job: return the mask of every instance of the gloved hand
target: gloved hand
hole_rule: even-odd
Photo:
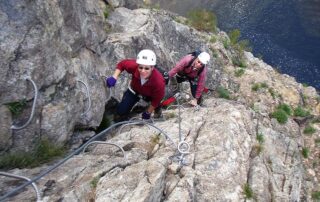
[[[111,87],[115,86],[117,80],[112,76],[107,78],[106,79],[106,86],[110,88]]]
[[[150,119],[151,115],[151,113],[150,113],[146,111],[147,112],[143,112],[142,115],[142,119],[146,120]]]

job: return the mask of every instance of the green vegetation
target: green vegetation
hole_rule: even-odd
[[[303,87],[307,87],[310,86],[306,83],[302,83]]]
[[[246,64],[244,60],[242,59],[237,59],[237,57],[233,57],[232,60],[233,65],[236,66],[244,68],[246,67]]]
[[[261,153],[263,149],[264,138],[263,134],[259,133],[256,136],[256,140],[257,140],[259,144],[255,144],[253,147],[253,149],[251,155],[253,155],[252,158],[253,158]]]
[[[103,13],[106,20],[108,18],[110,13],[114,10],[112,6],[108,4],[107,5],[104,10],[104,13]]]
[[[263,88],[268,88],[268,85],[264,82],[260,82],[262,83],[254,83],[251,89],[253,90],[251,91],[257,91]]]
[[[310,112],[304,109],[300,106],[298,106],[298,107],[294,109],[293,115],[297,117],[305,117],[310,115]]]
[[[215,35],[212,35],[210,39],[211,44],[212,43],[214,43],[218,40],[217,39]]]
[[[235,75],[236,77],[240,77],[245,73],[245,69],[243,68],[239,68],[235,70]]]
[[[289,105],[285,104],[281,104],[279,105],[278,105],[276,109],[271,115],[272,118],[276,118],[279,123],[282,124],[286,123],[288,119],[288,116],[290,116],[292,112],[291,113],[291,109]]]
[[[252,189],[249,185],[250,184],[246,183],[243,188],[243,192],[245,199],[252,199],[254,195]]]
[[[196,10],[191,11],[187,14],[188,20],[188,24],[200,31],[214,32],[216,31],[217,19],[216,15],[212,12],[208,11],[204,9],[198,9]]]
[[[103,177],[106,173],[107,172],[103,172],[101,173],[97,176],[96,176],[90,181],[90,185],[92,189],[95,189],[96,188],[99,181],[101,177]]]
[[[315,191],[317,192],[313,192],[312,195],[312,199],[319,200],[320,200],[320,191]]]
[[[219,87],[218,87],[217,91],[219,99],[220,98],[229,99],[227,100],[231,99],[230,92],[225,88],[221,86]]]
[[[26,107],[27,103],[25,99],[22,100],[17,102],[13,102],[5,104],[9,109],[11,113],[15,116],[16,116],[20,115],[25,107]]]
[[[301,149],[303,150],[300,152],[302,152],[302,156],[305,158],[308,158],[309,154],[309,149],[305,147]]]
[[[43,140],[39,142],[39,143],[34,150],[35,151],[27,152],[20,152],[12,154],[4,155],[0,157],[0,169],[24,168],[28,167],[29,168],[35,167],[41,165],[41,164],[49,162],[57,157],[63,156],[64,155],[66,151],[64,147],[55,145],[51,143],[47,140]]]
[[[225,49],[229,49],[231,45],[230,44],[229,40],[227,39],[225,39],[222,41]]]
[[[256,138],[259,143],[259,144],[263,144],[264,142],[264,135],[260,133],[258,134],[257,134]]]
[[[276,96],[276,94],[273,88],[269,88],[268,90],[270,94],[273,98],[274,100]]]
[[[317,138],[314,140],[316,145],[317,146],[319,147],[320,145],[320,138]]]
[[[240,30],[236,29],[235,29],[228,33],[228,35],[230,39],[230,46],[234,49],[235,53],[234,57],[232,59],[233,64],[240,67],[246,67],[246,65],[243,56],[244,51],[251,51],[252,49],[248,40],[240,40],[240,36],[241,36]]]
[[[96,188],[100,178],[102,177],[99,176],[97,176],[93,178],[90,182],[90,184],[91,188],[95,189]]]
[[[276,111],[272,113],[271,117],[274,118],[276,118],[279,123],[282,124],[286,123],[288,119],[288,117],[286,113],[282,110],[276,110]]]
[[[285,104],[282,104],[278,105],[277,109],[285,111],[287,115],[291,115],[292,113],[291,107],[287,104],[283,103]]]
[[[312,125],[309,124],[304,128],[303,133],[305,134],[309,134],[310,135],[316,132],[316,130],[313,126],[312,128]]]

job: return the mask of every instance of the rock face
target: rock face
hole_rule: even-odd
[[[302,132],[308,121],[296,122],[291,116],[286,124],[280,124],[269,115],[282,102],[294,107],[306,106],[315,118],[320,112],[318,95],[313,87],[304,87],[289,76],[279,74],[269,66],[246,51],[243,57],[247,66],[242,77],[235,76],[236,66],[232,64],[233,50],[224,47],[224,42],[229,40],[224,32],[212,33],[200,32],[175,20],[178,16],[161,10],[116,8],[110,12],[106,20],[107,5],[101,1],[96,2],[68,0],[62,1],[18,1],[12,2],[0,2],[0,20],[3,25],[0,33],[1,45],[0,59],[2,67],[0,81],[1,118],[0,151],[31,150],[36,139],[45,138],[58,145],[62,145],[74,140],[79,144],[79,137],[87,138],[95,133],[90,129],[98,127],[103,117],[105,105],[111,97],[119,100],[130,79],[128,74],[122,73],[114,92],[105,88],[102,77],[112,74],[118,61],[125,58],[134,58],[141,49],[148,48],[156,52],[158,63],[163,69],[169,69],[184,55],[198,48],[208,51],[213,57],[209,70],[207,85],[214,93],[205,95],[204,106],[197,111],[187,106],[181,109],[181,131],[178,123],[179,109],[168,109],[164,111],[165,121],[153,123],[157,127],[139,125],[118,127],[107,141],[122,147],[127,155],[124,159],[119,148],[108,145],[90,147],[88,152],[79,154],[70,159],[57,169],[37,181],[43,201],[240,201],[244,200],[271,201],[311,201],[311,193],[318,190],[318,173],[314,165],[319,165],[319,149],[314,139],[319,138],[319,122],[313,123],[317,130],[307,141]],[[22,124],[29,118],[34,95],[32,87],[27,77],[31,78],[39,89],[36,109],[31,124],[21,130],[9,130],[12,124]],[[8,172],[31,178],[48,169],[47,165],[32,169],[15,169]],[[35,200],[34,190],[29,186],[23,193],[13,196],[9,201]],[[0,192],[2,196],[15,185],[8,178],[0,176]],[[21,113],[13,115],[8,109],[10,104],[24,100],[25,105]],[[221,86],[229,90],[232,100],[216,98],[217,88]],[[109,1],[114,7],[128,5],[131,1]],[[303,159],[300,151],[310,146],[310,158]],[[251,90],[254,83],[265,83],[268,87]],[[183,96],[189,93],[188,84],[182,91]],[[209,42],[212,37],[217,38],[216,42]],[[158,128],[166,132],[160,134]]]
[[[254,199],[260,201],[296,201],[302,199],[304,186],[304,170],[302,165],[297,142],[301,141],[301,137],[298,133],[298,125],[294,122],[290,122],[285,126],[281,126],[273,121],[262,117],[249,108],[235,102],[209,98],[205,102],[206,107],[196,111],[192,108],[181,109],[181,131],[182,139],[190,145],[189,154],[183,155],[183,166],[179,166],[177,149],[173,144],[179,142],[178,109],[165,111],[165,117],[172,113],[176,116],[163,122],[158,122],[154,125],[162,129],[170,139],[166,139],[164,135],[160,135],[156,129],[143,126],[134,126],[121,127],[116,131],[117,135],[108,141],[123,147],[126,153],[127,161],[123,158],[118,148],[105,145],[98,145],[88,153],[79,155],[71,159],[58,169],[38,182],[39,187],[43,187],[44,201],[86,201],[92,199],[96,201],[235,201],[242,201],[245,196],[243,187],[247,184],[251,187]],[[258,143],[256,139],[257,132],[263,133],[265,142],[261,145],[263,149],[259,152],[257,148]],[[13,170],[17,174],[34,174],[40,170]],[[26,196],[33,198],[34,194],[31,190],[23,195],[16,196],[13,200],[21,200]],[[279,128],[281,132],[274,129]],[[289,133],[295,131],[294,135]]]

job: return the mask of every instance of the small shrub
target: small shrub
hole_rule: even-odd
[[[212,43],[215,43],[217,40],[216,36],[212,35],[210,39],[211,44]]]
[[[319,147],[320,145],[320,138],[317,138],[314,140],[316,145],[317,146]]]
[[[276,96],[276,93],[275,93],[273,88],[269,88],[268,90],[270,94],[273,98],[274,100]]]
[[[246,183],[243,188],[243,193],[245,198],[248,199],[252,199],[253,197],[253,193],[252,189],[249,185],[249,184]]]
[[[235,71],[235,75],[236,77],[240,77],[245,73],[245,69],[241,68],[240,68],[236,70]]]
[[[263,82],[261,83],[260,84],[261,88],[268,88],[268,87],[267,83]]]
[[[312,195],[312,199],[319,200],[320,200],[320,191],[315,191],[317,192],[313,192]]]
[[[236,66],[244,68],[246,67],[246,63],[245,62],[241,57],[236,56],[232,58],[232,62],[234,66]]]
[[[298,106],[298,107],[294,109],[293,115],[297,117],[305,117],[310,115],[310,112],[304,109],[300,106]]]
[[[230,94],[230,92],[226,89],[225,88],[220,86],[220,88],[219,86],[217,90],[218,96],[219,98],[230,99],[231,99]]]
[[[287,122],[288,121],[288,117],[287,113],[283,110],[281,109],[279,109],[277,110],[271,114],[271,117],[277,119],[277,121],[281,124],[283,124]]]
[[[111,6],[109,5],[107,5],[104,10],[104,13],[103,13],[106,20],[108,18],[111,11],[113,10]]]
[[[255,85],[254,83],[251,89],[253,90],[251,91],[258,91],[260,88],[260,84],[259,83],[255,83]]]
[[[235,55],[233,59],[233,64],[241,67],[244,66],[246,66],[244,61],[243,60],[243,52],[246,51],[251,51],[252,49],[250,46],[249,41],[247,40],[239,40],[241,35],[240,30],[236,29],[234,29],[228,33],[228,35],[230,39],[230,43],[235,52]]]
[[[197,9],[199,10],[190,11],[187,15],[189,24],[198,30],[202,31],[215,32],[216,30],[217,20],[216,15],[212,12],[202,9]]]
[[[100,176],[97,176],[93,178],[90,182],[90,184],[91,188],[95,189],[96,188],[100,178]]]
[[[252,150],[250,154],[251,159],[252,158],[256,158],[255,157],[260,155],[263,150],[263,146],[260,144],[255,144],[252,148]]]
[[[47,140],[43,140],[42,139],[32,152],[20,152],[12,154],[4,155],[0,157],[0,167],[1,169],[22,168],[30,167],[30,168],[38,166],[44,163],[45,163],[49,162],[57,157],[61,156],[65,154],[65,148],[61,146],[57,146],[51,143]]]
[[[236,45],[238,42],[241,35],[240,31],[239,29],[235,29],[231,31],[228,33],[228,35],[230,39],[231,45]]]
[[[302,155],[304,158],[308,158],[309,154],[309,149],[305,147],[302,149]]]
[[[230,48],[230,44],[229,40],[225,39],[223,41],[223,45],[225,49],[229,49]]]
[[[304,87],[308,87],[309,85],[306,83],[302,83],[303,88]]]
[[[259,133],[260,134],[257,134],[256,138],[259,143],[259,144],[263,144],[264,142],[264,138],[263,134]]]
[[[268,85],[264,82],[260,83],[254,83],[251,89],[253,90],[251,91],[257,91],[263,88],[268,88]]]
[[[310,125],[308,125],[304,128],[303,133],[306,134],[310,134],[308,135],[315,133],[316,131],[316,129]]]
[[[5,104],[13,115],[16,116],[20,115],[21,114],[23,110],[26,106],[27,103],[25,99],[22,100],[17,102],[13,102]]]
[[[285,111],[287,115],[291,115],[292,113],[292,111],[289,105],[285,104],[282,104],[278,105],[277,109]]]

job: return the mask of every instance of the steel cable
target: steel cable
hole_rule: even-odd
[[[27,122],[21,126],[12,125],[11,128],[11,129],[18,130],[22,129],[29,125],[33,118],[35,110],[36,103],[38,96],[38,89],[34,81],[29,77],[27,77],[26,80],[30,81],[32,83],[34,90],[35,95],[34,96],[34,100],[32,106],[31,114]]]

